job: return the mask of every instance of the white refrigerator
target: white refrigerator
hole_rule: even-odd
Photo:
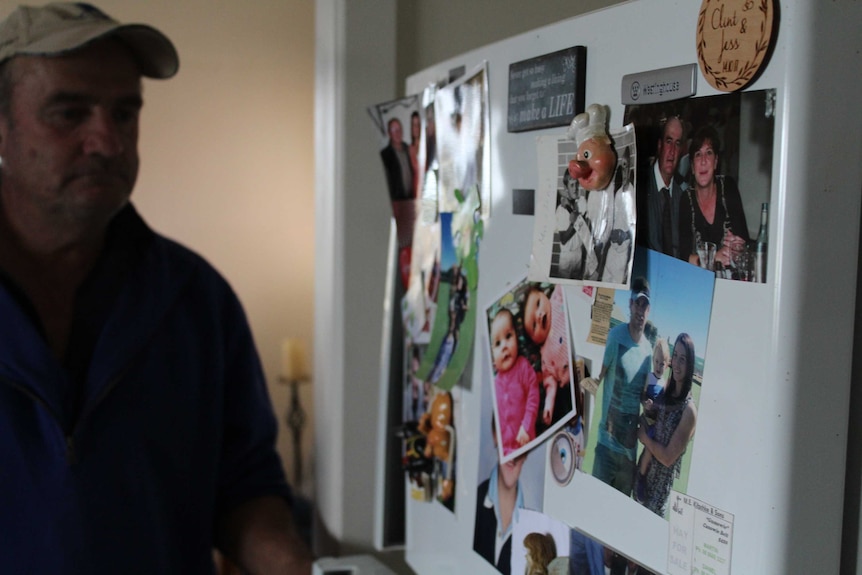
[[[585,46],[584,102],[608,105],[611,131],[633,116],[631,82],[657,81],[667,69],[687,70],[692,95],[673,104],[685,111],[712,97],[737,97],[737,133],[723,133],[736,144],[723,148],[737,155],[735,167],[752,240],[758,235],[761,203],[768,204],[768,253],[765,282],[715,279],[697,414],[685,495],[731,518],[732,536],[721,571],[744,574],[833,573],[855,571],[858,526],[859,438],[848,432],[851,409],[862,171],[862,44],[862,3],[857,0],[778,0],[766,3],[775,20],[760,72],[739,91],[721,91],[708,82],[698,61],[698,27],[739,26],[746,3],[685,0],[634,0],[526,33],[470,52],[411,75],[405,93],[416,94],[448,77],[453,69],[487,66],[489,163],[483,177],[490,186],[490,206],[478,255],[479,279],[475,303],[481,310],[514,280],[527,274],[534,248],[535,216],[512,209],[515,190],[533,190],[537,211],[542,184],[537,149],[541,138],[565,136],[565,125],[509,132],[510,65],[577,46]],[[418,575],[497,572],[473,549],[478,485],[488,474],[488,457],[482,450],[491,375],[486,324],[477,320],[469,387],[458,390],[453,422],[457,433],[455,509],[409,497],[406,503],[406,559]],[[551,440],[530,456],[542,461],[542,489],[531,493],[530,509],[558,521],[651,571],[676,573],[673,522],[650,511],[580,469],[564,485],[553,478]],[[584,290],[577,285],[565,285],[575,355],[584,358],[596,376],[603,360],[602,346],[588,341],[591,306],[583,304]],[[599,418],[600,405],[587,394],[585,428]],[[769,115],[768,123],[750,120],[754,114]],[[702,9],[708,10],[706,24],[698,21]]]

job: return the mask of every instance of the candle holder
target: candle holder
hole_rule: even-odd
[[[308,360],[304,341],[300,339],[286,339],[282,345],[282,369],[278,379],[279,383],[290,385],[290,399],[286,416],[287,426],[291,433],[293,442],[293,457],[294,483],[297,488],[301,488],[303,480],[302,449],[302,433],[307,417],[299,397],[299,386],[303,383],[309,383],[311,379],[308,368]]]
[[[297,488],[301,488],[303,477],[302,454],[302,443],[301,439],[302,431],[307,420],[307,416],[299,398],[299,384],[308,382],[310,380],[299,380],[295,379],[289,380],[280,375],[279,382],[290,386],[290,400],[286,416],[287,427],[291,432],[293,443],[293,453],[294,483]]]

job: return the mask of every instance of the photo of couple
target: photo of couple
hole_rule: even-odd
[[[624,121],[634,123],[643,164],[637,167],[637,244],[713,271],[718,278],[764,283],[766,279],[766,263],[768,248],[768,209],[771,202],[775,97],[774,89],[690,99],[660,104],[627,106]]]

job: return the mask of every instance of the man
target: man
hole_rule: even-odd
[[[393,118],[388,121],[387,127],[389,138],[389,143],[380,153],[384,165],[391,201],[414,199],[413,186],[414,176],[410,158],[407,147],[403,141],[403,129],[399,118]]]
[[[564,170],[563,177],[563,189],[558,192],[560,197],[560,204],[555,211],[556,229],[558,233],[560,246],[557,272],[554,276],[569,279],[583,279],[583,270],[586,254],[593,246],[590,226],[586,219],[587,200],[581,192],[577,181],[568,170]]]
[[[680,118],[673,116],[665,121],[662,127],[662,133],[657,146],[656,158],[644,175],[638,188],[639,196],[644,198],[647,204],[646,217],[641,215],[637,223],[646,225],[646,229],[640,226],[639,234],[640,242],[649,248],[679,258],[679,210],[680,200],[684,190],[677,173],[677,169],[683,152],[684,140],[684,127]]]
[[[630,323],[617,325],[609,332],[598,382],[604,385],[601,416],[593,470],[593,475],[628,496],[632,491],[636,467],[637,431],[641,392],[650,369],[652,351],[650,343],[644,332],[650,309],[650,294],[648,282],[643,277],[633,278],[630,302]]]
[[[632,147],[626,146],[620,155],[615,178],[614,189],[613,225],[610,234],[602,277],[603,281],[611,283],[623,284],[627,283],[633,251],[632,236],[635,231],[636,222],[635,207],[634,169],[631,159]]]
[[[213,573],[213,546],[252,573],[310,573],[310,555],[292,524],[289,490],[274,445],[276,427],[258,358],[241,305],[225,281],[197,255],[151,231],[128,201],[138,172],[138,124],[142,101],[141,77],[170,78],[178,70],[178,57],[170,40],[148,25],[121,25],[93,7],[83,4],[53,4],[38,8],[20,7],[0,24],[0,312],[0,487],[0,564],[9,573]]]
[[[505,463],[498,463],[493,469],[488,479],[479,484],[477,490],[473,550],[503,574],[509,575],[511,571],[512,542],[513,524],[518,518],[520,509],[525,508],[523,484],[520,480],[520,475],[527,458],[527,452]],[[497,449],[497,430],[494,417],[492,415],[491,430],[495,452]]]

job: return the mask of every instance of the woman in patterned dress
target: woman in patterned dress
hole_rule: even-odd
[[[648,437],[644,424],[639,427],[638,437],[644,448],[650,451],[654,458],[646,477],[646,494],[644,505],[658,515],[664,516],[667,502],[674,479],[679,472],[682,456],[695,431],[697,411],[691,396],[695,359],[694,343],[688,334],[682,333],[677,338],[673,348],[671,360],[671,377],[666,388],[663,405],[659,406],[654,438]]]

